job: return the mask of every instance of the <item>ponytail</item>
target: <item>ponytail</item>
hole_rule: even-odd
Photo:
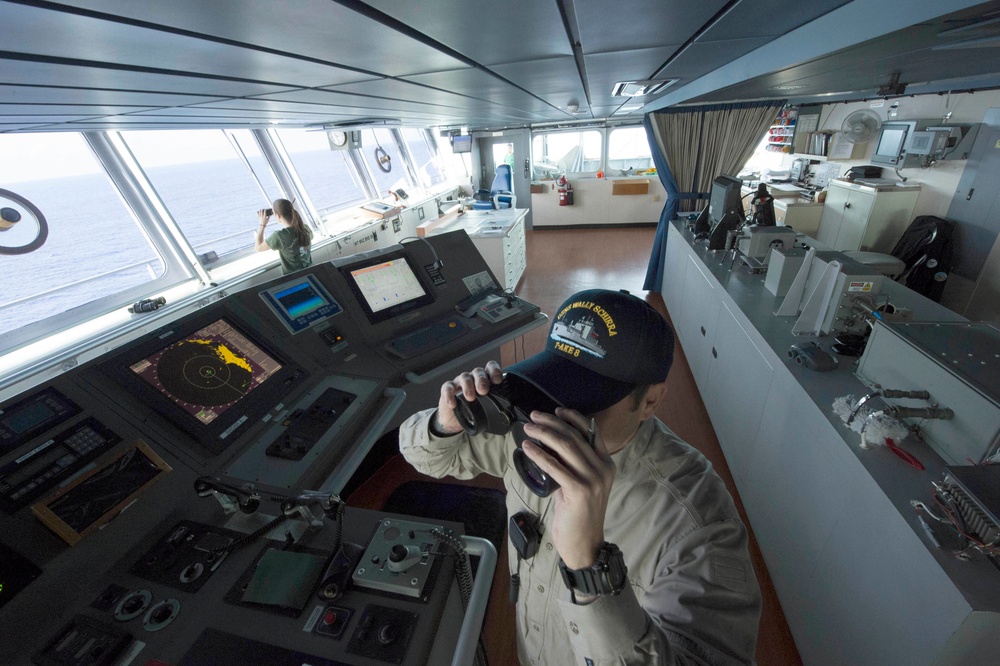
[[[272,204],[274,211],[291,224],[291,228],[295,236],[297,244],[301,247],[309,247],[311,244],[311,235],[308,229],[290,201],[286,199],[277,199]]]

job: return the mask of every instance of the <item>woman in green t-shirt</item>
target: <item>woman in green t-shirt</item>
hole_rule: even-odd
[[[259,223],[256,238],[256,251],[278,250],[283,273],[287,274],[310,266],[312,262],[310,249],[312,237],[312,232],[304,223],[302,219],[288,199],[277,199],[272,204],[272,209],[262,209],[258,211]],[[272,213],[282,227],[265,239],[264,232]]]

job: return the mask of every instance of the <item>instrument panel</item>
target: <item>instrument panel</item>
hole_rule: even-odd
[[[0,652],[10,664],[216,663],[243,655],[273,655],[274,663],[423,664],[457,638],[455,631],[437,627],[445,605],[458,603],[455,570],[467,562],[457,546],[463,525],[351,508],[335,494],[399,409],[407,413],[429,406],[397,397],[409,389],[408,372],[433,376],[447,361],[497,347],[502,336],[545,322],[536,307],[519,300],[518,314],[496,323],[463,315],[455,307],[473,296],[466,285],[495,279],[464,230],[351,258],[351,267],[323,264],[229,295],[0,404]],[[399,271],[363,271],[381,261],[380,252],[409,267],[405,292],[393,293],[391,284],[351,285],[354,273],[397,279]],[[456,321],[463,335],[433,334],[443,321]],[[385,309],[373,300],[359,303],[359,293],[393,300]],[[371,318],[372,308],[391,314]],[[426,331],[415,346],[413,332]]]

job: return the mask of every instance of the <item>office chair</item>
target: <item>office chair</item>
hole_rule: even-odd
[[[497,165],[496,174],[490,190],[478,189],[474,196],[473,210],[487,210],[516,208],[516,198],[513,192],[513,188],[511,167],[506,164]]]
[[[952,239],[955,223],[946,219],[929,215],[915,217],[889,255],[868,252],[844,253],[862,262],[871,265],[885,261],[895,261],[896,267],[882,272],[911,289],[934,301],[939,302],[952,266],[953,258]]]

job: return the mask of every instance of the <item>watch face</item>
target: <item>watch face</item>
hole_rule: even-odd
[[[346,132],[340,131],[332,131],[330,134],[330,139],[333,144],[337,146],[341,146],[346,145],[347,141],[347,136]]]

